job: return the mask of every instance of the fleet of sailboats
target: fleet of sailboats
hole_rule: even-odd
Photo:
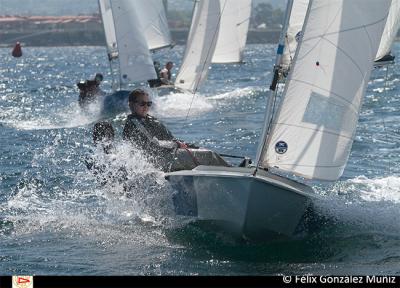
[[[305,179],[335,181],[341,177],[348,160],[355,134],[359,113],[374,61],[388,54],[399,24],[399,1],[355,0],[351,1],[335,0],[288,0],[285,20],[277,52],[274,74],[266,107],[264,126],[257,153],[255,165],[244,167],[200,166],[193,169],[167,173],[166,178],[176,190],[174,201],[177,213],[201,220],[213,221],[240,235],[273,237],[279,235],[291,236],[296,232],[297,227],[317,196],[311,188],[292,179],[291,175]],[[183,60],[175,82],[176,87],[194,93],[206,78],[211,63],[241,62],[246,38],[252,1],[218,0],[195,1],[193,17]],[[161,26],[167,22],[162,16],[161,1],[154,0],[149,2],[122,0],[114,2],[110,0],[99,0],[104,24],[113,19],[107,41],[108,55],[118,55],[121,81],[144,81],[155,77],[150,50],[168,46],[171,42],[167,32],[159,33],[162,29],[151,30],[155,22],[137,14],[138,8],[152,7],[152,14]],[[285,80],[284,90],[280,98],[276,91],[276,85],[281,79]],[[111,35],[114,28],[115,36]]]
[[[125,83],[137,83],[151,79],[155,79],[152,57],[148,50],[152,51],[173,45],[168,27],[164,6],[161,0],[142,1],[121,1],[99,0],[99,5],[104,27],[111,70],[119,82],[119,88]],[[182,62],[173,87],[193,94],[206,79],[211,63],[235,63],[243,61],[243,52],[247,36],[251,9],[251,0],[221,0],[215,1],[203,0],[194,2],[193,16]],[[119,65],[115,65],[115,59],[119,59]]]

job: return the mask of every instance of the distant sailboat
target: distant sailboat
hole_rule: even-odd
[[[375,65],[380,66],[387,64],[393,63],[395,57],[391,53],[391,48],[400,26],[400,0],[392,0],[392,2],[386,24],[381,40],[379,48],[376,57],[375,61]]]
[[[279,102],[273,88],[268,99],[263,132],[260,140],[255,167],[238,168],[230,167],[200,166],[192,170],[168,173],[166,177],[176,189],[175,202],[177,213],[203,220],[216,222],[226,229],[252,237],[273,237],[277,235],[292,236],[315,196],[311,188],[282,175],[291,174],[308,178],[335,181],[341,176],[349,156],[354,137],[360,109],[387,17],[391,1],[359,0],[346,1],[340,0],[311,0],[305,18],[302,37],[300,38],[282,98]],[[293,1],[289,0],[283,32],[280,41],[277,58],[278,64],[284,49],[285,36]]]
[[[164,7],[162,0],[134,0],[135,10],[140,13],[137,13],[139,21],[143,30],[142,31],[144,34],[148,44],[148,48],[152,51],[172,46],[173,44]]]
[[[201,1],[195,1],[193,16],[184,54],[183,60],[175,81],[175,87],[188,91],[192,93],[196,92],[198,88],[206,79],[216,45],[221,15],[220,12],[220,2],[213,0],[203,0]]]
[[[205,0],[203,1],[196,1],[191,24],[182,63],[178,73],[173,87],[191,93],[195,93],[204,82],[207,77],[211,63],[238,63],[243,61],[243,53],[246,42],[251,10],[251,0],[223,0],[215,1]],[[172,88],[163,86],[159,88]]]
[[[164,8],[161,0],[143,0],[139,1],[121,0],[117,1],[105,0],[99,0],[99,5],[102,16],[112,74],[116,76],[118,84],[112,85],[118,90],[104,99],[104,105],[105,110],[114,111],[125,111],[129,108],[126,103],[130,85],[157,78],[153,63],[152,56],[150,51],[171,45],[172,42],[167,24]],[[118,58],[118,66],[114,63]]]
[[[216,47],[212,59],[212,63],[238,63],[243,62],[243,54],[247,38],[251,12],[252,2],[251,0],[220,0],[221,17]]]

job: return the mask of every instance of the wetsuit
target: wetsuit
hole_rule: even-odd
[[[137,115],[132,114],[129,115],[123,130],[123,139],[131,141],[134,144],[139,148],[143,149],[150,157],[153,163],[161,167],[165,172],[168,168],[168,164],[172,161],[174,151],[178,146],[171,132],[159,121],[156,118],[149,115],[143,118],[138,117]]]
[[[155,165],[165,172],[181,170],[190,170],[200,165],[229,166],[218,154],[210,150],[200,148],[195,145],[185,143],[189,148],[178,149],[177,141],[183,142],[175,139],[170,131],[160,122],[155,118],[151,116],[147,116],[144,118],[140,118],[135,115],[129,115],[123,131],[123,138],[130,141],[138,147],[145,151]]]

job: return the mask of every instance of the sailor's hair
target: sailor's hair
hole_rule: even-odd
[[[142,95],[149,95],[149,94],[145,89],[141,88],[137,88],[130,92],[128,100],[128,102],[136,102],[137,98]]]
[[[95,124],[93,130],[93,139],[94,143],[97,143],[101,141],[109,141],[114,139],[114,131],[113,126],[109,123],[105,121],[103,121]]]
[[[100,73],[98,73],[96,74],[94,79],[97,80],[101,81],[99,82],[103,81],[103,75]]]

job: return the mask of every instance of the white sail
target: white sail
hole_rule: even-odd
[[[281,66],[286,69],[289,67],[294,57],[297,46],[298,41],[300,40],[304,21],[307,10],[309,4],[309,0],[294,0],[292,8],[289,23],[286,34],[285,41],[285,46],[283,55],[281,59]]]
[[[379,48],[375,60],[379,60],[390,53],[391,47],[394,40],[397,34],[399,28],[400,22],[400,0],[392,0],[392,2],[388,17]]]
[[[212,63],[238,63],[243,61],[243,54],[247,38],[251,9],[251,0],[220,0],[221,18],[217,42],[212,61]]]
[[[143,30],[138,20],[138,16],[133,1],[129,0],[120,0],[111,2],[112,11],[113,15],[119,54],[120,71],[121,83],[129,83],[143,81],[150,79],[156,79],[156,75],[151,56]]]
[[[99,0],[99,4],[100,12],[104,29],[105,35],[107,52],[109,57],[109,59],[111,59],[116,56],[117,52],[117,42],[115,32],[114,22],[112,12],[110,0]]]
[[[389,10],[390,1],[362,0],[311,0],[306,17],[303,36],[299,44],[278,113],[272,123],[265,150],[261,154],[261,166],[272,167],[312,179],[335,180],[341,176],[349,156],[354,137],[358,117],[363,98]]]
[[[200,84],[206,79],[213,54],[215,49],[219,26],[220,14],[220,8],[219,1],[211,0],[203,0],[201,1],[196,1],[191,25],[182,64],[175,81],[175,86],[192,92],[196,91]]]
[[[139,20],[147,41],[150,50],[154,50],[169,46],[172,44],[171,36],[169,31],[167,19],[164,7],[162,0],[135,0],[132,1],[135,6]]]

